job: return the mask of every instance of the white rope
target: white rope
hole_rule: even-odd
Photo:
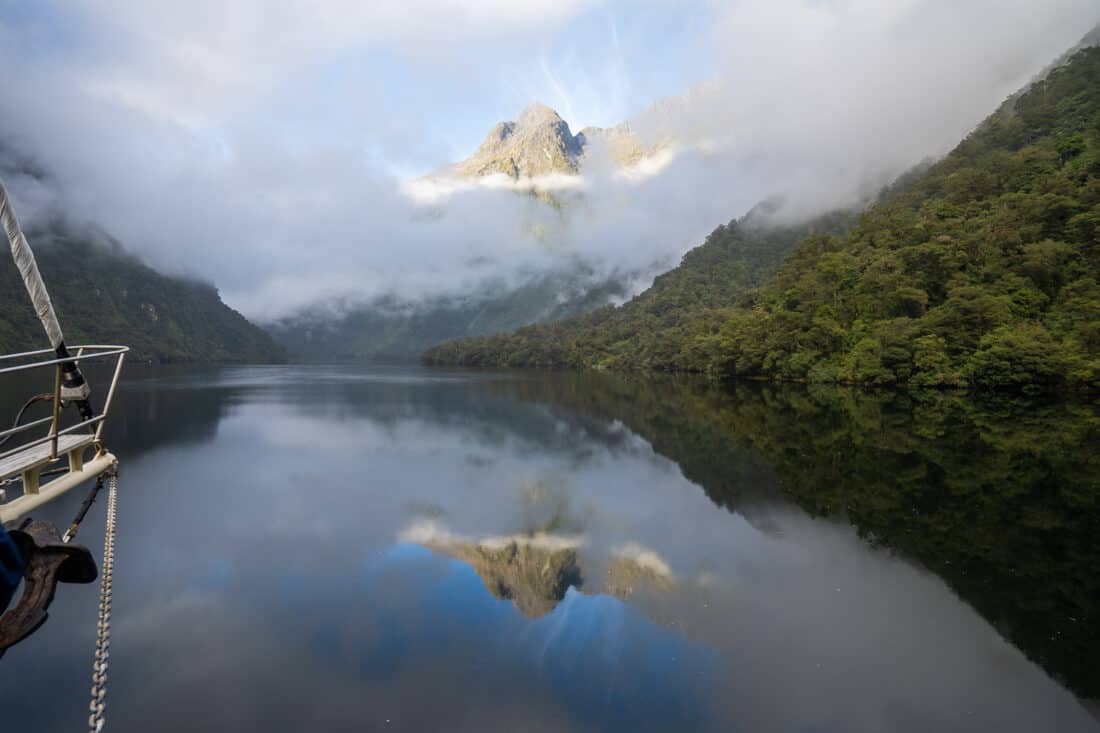
[[[55,350],[63,341],[63,335],[43,280],[39,272],[34,255],[17,221],[6,190],[0,181],[0,221],[10,243],[13,258],[20,272],[37,314],[45,329],[51,345]]]
[[[97,621],[96,643],[92,677],[89,728],[93,733],[100,733],[105,725],[105,707],[110,636],[110,625],[112,594],[112,581],[114,562],[117,501],[117,468],[109,475],[107,514],[101,575],[101,583]]]

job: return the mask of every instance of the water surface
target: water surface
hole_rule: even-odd
[[[691,380],[538,373],[491,374],[348,366],[129,371],[107,437],[123,464],[109,705],[111,731],[498,730],[1084,731],[1100,729],[1092,711],[1099,696],[1100,498],[1100,408],[1083,403],[746,385],[722,388]],[[46,627],[0,661],[0,701],[5,730],[75,730],[84,725],[97,588],[64,586]],[[99,505],[80,536],[100,554],[103,510]],[[76,491],[47,513],[66,524],[81,498]]]

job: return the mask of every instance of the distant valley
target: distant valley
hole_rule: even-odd
[[[263,325],[294,359],[315,360],[413,361],[426,349],[454,338],[504,332],[528,325],[581,315],[611,303],[623,302],[630,294],[631,281],[651,271],[655,263],[637,262],[639,272],[602,278],[582,261],[556,270],[530,274],[517,285],[489,281],[478,291],[459,296],[443,296],[412,301],[395,294],[360,303],[345,300],[320,303]],[[557,112],[537,102],[523,109],[515,121],[503,121],[494,126],[471,157],[409,184],[413,194],[438,187],[497,178],[517,185],[517,195],[531,193],[563,219],[572,215],[568,205],[550,186],[554,176],[579,176],[589,164],[608,165],[625,171],[659,152],[662,146],[646,145],[624,124],[608,128],[587,127],[575,134]],[[534,243],[517,241],[516,246],[537,246],[539,236],[533,236]]]

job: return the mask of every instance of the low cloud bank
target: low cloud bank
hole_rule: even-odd
[[[80,21],[101,26],[115,45],[52,55],[34,52],[35,34],[0,17],[0,61],[9,72],[0,106],[0,138],[50,174],[48,184],[23,175],[9,182],[26,224],[62,210],[73,223],[97,225],[162,270],[195,275],[216,283],[229,303],[255,319],[272,319],[320,302],[354,304],[392,295],[404,302],[479,292],[487,282],[521,284],[537,273],[585,264],[600,277],[621,276],[641,287],[714,228],[772,194],[783,193],[791,216],[852,203],[927,156],[942,154],[1007,97],[1083,36],[1100,18],[1092,0],[935,2],[759,0],[709,8],[715,20],[707,38],[720,62],[711,82],[641,113],[630,124],[648,140],[665,144],[662,154],[625,174],[604,162],[587,165],[582,177],[538,182],[560,205],[509,184],[402,180],[360,149],[337,143],[284,139],[256,122],[293,69],[280,76],[264,71],[265,47],[232,56],[234,25],[219,31],[188,27],[170,53],[137,23],[149,14],[139,7],[107,6]],[[468,23],[470,42],[485,43],[485,33],[521,34],[585,9],[583,2],[504,18],[488,28]],[[388,35],[339,35],[343,46],[374,43],[398,47],[419,42],[395,31]],[[272,13],[272,43],[302,18],[288,11]],[[306,64],[324,45],[319,42],[301,50]],[[233,90],[266,89],[264,99]],[[312,26],[309,38],[337,32]],[[421,64],[446,63],[426,53]],[[165,95],[150,94],[164,80]]]

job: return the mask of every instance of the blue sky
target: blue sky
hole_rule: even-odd
[[[185,123],[191,136],[216,147],[237,129],[258,129],[296,151],[319,147],[360,147],[374,162],[399,175],[418,175],[470,153],[497,120],[512,119],[524,105],[537,100],[557,109],[576,130],[587,125],[610,126],[631,118],[660,99],[680,93],[716,73],[715,59],[706,35],[715,11],[705,3],[642,2],[577,2],[575,11],[565,16],[534,13],[486,34],[448,37],[445,31],[438,44],[417,39],[415,12],[404,15],[396,22],[405,28],[375,36],[367,32],[332,45],[307,43],[307,51],[296,56],[291,49],[274,62],[247,50],[266,41],[242,38],[239,57],[233,59],[233,38],[228,44],[228,59],[238,62],[245,76],[266,63],[278,67],[277,83],[269,89],[260,84],[248,90],[249,106]],[[121,77],[147,90],[167,80],[161,91],[167,93],[188,74],[157,74],[158,60],[142,71],[152,54],[142,28],[122,18],[134,7],[145,8],[133,14],[139,23],[158,19],[145,3],[43,2],[29,3],[0,1],[0,19],[23,56],[42,68],[83,68],[92,82],[99,76]],[[199,24],[193,39],[216,46],[218,10],[209,24]],[[173,101],[202,104],[203,89],[175,92],[183,99],[157,99],[170,113]],[[146,113],[136,95],[125,96],[117,83],[105,92]],[[266,42],[277,44],[294,35],[294,28],[283,25]],[[173,29],[167,24],[147,32],[169,38]],[[199,2],[192,13],[202,15],[210,12]],[[423,9],[426,16],[436,12],[428,1]],[[267,14],[260,3],[253,12]],[[480,22],[474,10],[470,24]]]
[[[631,118],[661,98],[677,94],[715,74],[715,63],[704,40],[707,9],[659,7],[631,11],[628,3],[610,3],[579,15],[520,55],[509,49],[477,48],[466,65],[452,69],[394,53],[374,54],[338,61],[320,73],[331,73],[352,86],[362,77],[379,80],[380,103],[400,120],[415,119],[423,125],[425,138],[436,143],[447,161],[465,157],[480,143],[490,126],[499,120],[512,119],[523,106],[537,100],[554,108],[577,130],[587,125],[610,126]],[[403,161],[395,154],[398,163],[425,163],[424,157]]]

